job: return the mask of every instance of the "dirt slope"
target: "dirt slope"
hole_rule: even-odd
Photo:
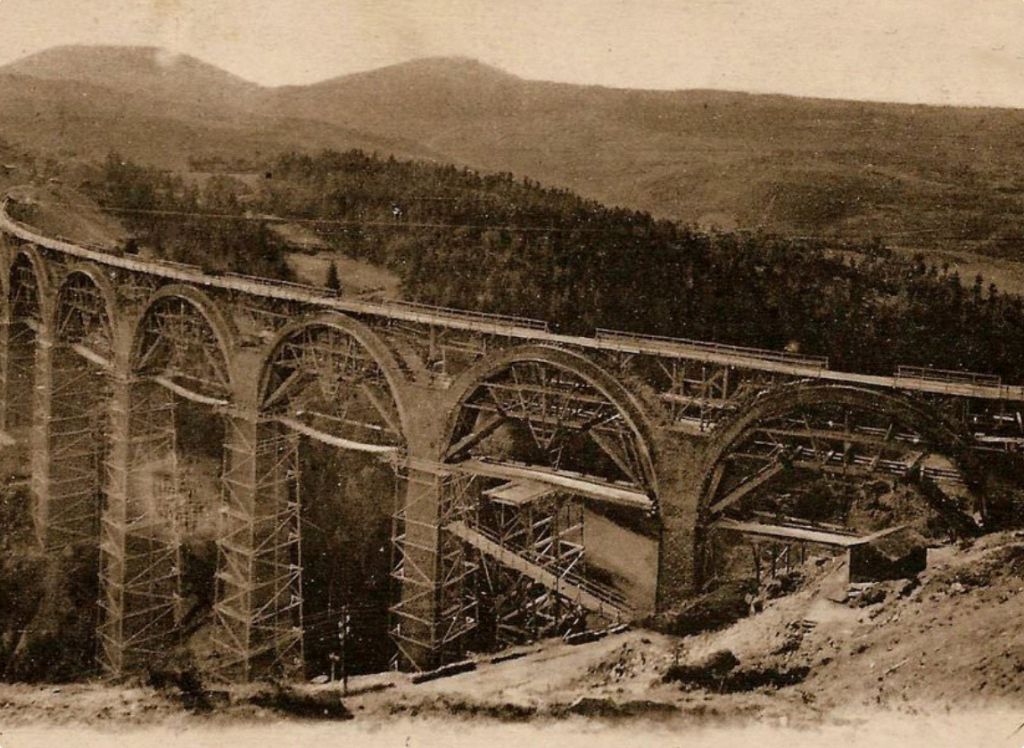
[[[1024,570],[1024,533],[993,535],[968,548],[933,551],[929,568],[917,583],[897,582],[878,584],[858,599],[836,602],[849,592],[836,561],[817,568],[801,590],[768,603],[762,611],[720,631],[680,639],[637,629],[576,647],[559,641],[522,648],[515,658],[499,662],[483,659],[469,672],[420,683],[403,674],[389,673],[354,678],[344,706],[360,720],[379,725],[400,717],[440,717],[516,721],[572,718],[657,720],[666,724],[753,721],[818,727],[872,716],[988,712],[1024,716]],[[73,722],[139,721],[182,718],[173,691],[83,684],[55,690],[51,687],[7,686],[0,688],[1,716],[19,724],[58,719]],[[201,719],[249,719],[266,711],[251,704],[252,688],[212,696],[215,709]],[[340,697],[338,684],[299,687],[301,693],[327,699]]]
[[[128,234],[118,221],[100,210],[99,206],[78,191],[60,184],[22,185],[11,188],[6,192],[17,202],[12,211],[21,220],[50,237],[59,237],[99,248],[110,248],[118,246],[127,238]]]

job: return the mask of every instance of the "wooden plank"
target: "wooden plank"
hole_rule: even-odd
[[[610,503],[645,510],[654,508],[651,499],[644,493],[636,489],[602,482],[587,477],[535,466],[522,466],[478,460],[469,460],[452,464],[452,468],[468,473],[510,480],[529,480],[542,483],[574,493]]]
[[[482,492],[494,501],[508,505],[521,506],[534,502],[554,492],[553,488],[548,484],[535,481],[513,481]]]
[[[871,542],[903,529],[905,525],[896,526],[867,535],[854,535],[811,528],[769,523],[746,522],[725,518],[712,522],[711,528],[733,531],[756,536],[807,542],[835,547],[849,548]]]
[[[808,542],[835,547],[847,548],[865,542],[863,538],[828,531],[753,522],[743,522],[726,518],[722,518],[712,523],[711,527],[716,529],[734,531],[749,535],[787,540]]]

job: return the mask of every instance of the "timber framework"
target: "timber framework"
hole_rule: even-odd
[[[974,456],[984,451],[1015,452],[1024,441],[1024,389],[986,375],[902,367],[889,377],[834,371],[823,357],[601,330],[590,336],[560,335],[542,321],[404,303],[377,303],[337,297],[324,289],[126,256],[42,235],[11,217],[5,201],[0,217],[3,306],[0,333],[0,422],[6,447],[30,454],[33,519],[40,547],[55,553],[71,543],[94,542],[100,550],[99,657],[107,672],[129,672],[167,648],[180,628],[181,544],[195,513],[181,481],[174,402],[183,398],[218,415],[224,424],[214,635],[222,676],[235,680],[298,674],[304,665],[299,460],[303,439],[378,457],[394,466],[402,486],[393,514],[391,571],[396,592],[388,627],[398,665],[425,670],[462,657],[486,607],[498,643],[513,643],[599,622],[617,623],[665,609],[688,596],[715,573],[713,538],[754,538],[784,546],[798,541],[842,545],[846,531],[759,513],[755,500],[776,482],[801,474],[869,480],[882,475],[916,482],[942,506],[944,486],[966,495],[980,490]],[[653,528],[658,550],[652,597],[641,598],[593,573],[587,561],[587,506]],[[978,515],[961,517],[967,524],[986,522],[984,501]]]

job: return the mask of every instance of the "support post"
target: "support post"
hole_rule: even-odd
[[[174,521],[178,500],[173,397],[153,382],[137,381],[120,371],[113,378],[109,412],[110,452],[106,463],[105,504],[101,522],[99,657],[105,671],[116,676],[166,654],[175,642],[180,615],[180,538]]]
[[[659,508],[662,525],[656,598],[656,611],[664,611],[678,604],[701,584],[698,551],[706,539],[700,536],[698,503],[702,480],[699,470],[701,452],[699,445],[692,441],[680,439],[671,440],[665,439],[660,449]]]
[[[46,549],[50,522],[50,479],[51,465],[50,442],[51,409],[53,393],[53,345],[50,337],[41,330],[36,335],[33,384],[31,395],[31,411],[32,423],[29,440],[31,475],[32,516],[37,544]]]
[[[478,617],[476,596],[467,588],[478,565],[467,553],[463,541],[444,529],[448,523],[462,521],[475,509],[474,492],[476,484],[472,477],[452,475],[435,465],[413,462],[405,467],[405,499],[395,517],[393,536],[393,549],[396,555],[392,575],[400,585],[400,600],[392,609],[392,637],[398,650],[398,666],[418,670],[427,670],[458,659],[464,654],[467,635],[476,628]]]
[[[218,536],[218,564],[216,601],[218,672],[223,679],[244,681],[267,676],[289,678],[301,675],[303,668],[301,557],[299,515],[298,436],[273,422],[261,422],[254,409],[228,415],[224,481],[225,493]]]

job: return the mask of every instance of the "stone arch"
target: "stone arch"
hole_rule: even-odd
[[[406,377],[396,356],[376,334],[360,322],[342,314],[328,313],[300,319],[278,331],[252,367],[252,378],[241,385],[248,400],[237,409],[246,415],[231,419],[229,471],[225,494],[227,518],[219,554],[224,572],[218,578],[215,609],[220,626],[225,676],[234,677],[301,672],[304,660],[326,667],[325,639],[315,635],[332,616],[330,604],[359,604],[361,611],[350,623],[367,651],[357,655],[365,666],[387,645],[387,626],[366,627],[367,622],[386,618],[390,600],[379,593],[390,586],[390,553],[386,542],[392,523],[394,494],[392,467],[374,458],[405,451],[407,430]],[[247,588],[234,581],[246,575]],[[342,532],[352,536],[339,541]]]
[[[21,275],[22,286],[27,281],[34,295],[34,303],[38,305],[39,320],[45,323],[51,318],[53,302],[52,286],[46,262],[35,245],[23,244],[14,248],[11,254],[10,264],[7,269],[5,282],[8,301],[12,306],[8,313],[13,317],[16,313],[13,306],[16,301],[15,295],[18,291],[15,275]]]
[[[458,377],[450,388],[450,409],[440,439],[442,462],[452,466],[438,484],[438,526],[451,529],[440,534],[441,579],[457,578],[466,571],[465,548],[474,547],[480,551],[475,612],[464,619],[477,621],[474,630],[458,635],[477,638],[473,646],[498,649],[604,621],[628,620],[654,608],[662,518],[659,505],[653,438],[654,421],[640,399],[606,370],[580,354],[545,345],[526,345],[500,351],[482,360]],[[441,609],[450,611],[466,593],[455,585],[441,584]],[[458,617],[444,624],[459,632],[464,618]],[[448,660],[462,651],[455,645],[439,657]]]
[[[117,309],[116,292],[111,281],[95,267],[87,264],[77,264],[69,267],[57,289],[52,312],[51,328],[54,332],[55,342],[80,343],[83,338],[101,336],[104,350],[96,352],[113,356],[115,332],[119,317]]]
[[[847,449],[856,450],[862,440],[865,452],[875,450],[874,470],[889,449],[925,455],[943,455],[960,469],[965,485],[971,489],[978,483],[974,463],[968,450],[970,436],[925,403],[901,393],[879,391],[850,385],[813,382],[798,382],[767,391],[748,402],[743,409],[717,429],[704,449],[697,474],[700,478],[699,488],[695,493],[697,526],[694,535],[697,583],[701,584],[707,572],[708,550],[705,546],[711,523],[745,498],[791,467],[804,468],[808,463],[790,451],[786,436],[812,441],[817,438],[823,445],[845,443]],[[830,434],[814,429],[806,417],[790,432],[775,426],[783,419],[792,418],[809,409],[837,409],[874,416],[890,423],[888,429],[854,428],[848,423],[830,422],[837,429]],[[741,477],[735,485],[727,485],[730,459],[747,459],[751,440],[760,432],[772,433],[778,444],[759,443],[775,454],[761,456],[763,466]],[[937,509],[962,526],[973,526],[973,522],[953,504],[936,497]],[[843,464],[833,450],[832,458],[838,465],[836,473],[856,468],[857,457],[842,456]],[[901,463],[889,461],[891,471],[902,471]],[[908,460],[907,474],[921,469]],[[815,459],[827,450],[814,445]],[[900,433],[896,424],[910,430]],[[879,472],[880,477],[891,474]]]
[[[504,350],[484,359],[460,375],[450,387],[451,400],[454,404],[445,421],[443,444],[450,448],[460,437],[460,412],[471,398],[492,379],[518,364],[537,364],[566,374],[592,389],[614,409],[634,438],[636,450],[637,486],[657,502],[658,491],[655,463],[653,432],[654,418],[647,407],[617,379],[603,368],[581,355],[551,346],[527,345]]]
[[[192,287],[181,285],[169,285],[160,288],[152,295],[136,319],[133,331],[129,366],[132,373],[141,373],[161,364],[176,369],[175,373],[195,384],[202,384],[201,391],[192,393],[202,400],[230,400],[239,377],[235,358],[239,336],[235,325],[205,293]],[[192,388],[182,385],[180,394],[188,395]],[[178,340],[167,340],[168,336],[177,336]],[[164,341],[173,343],[169,350]]]
[[[262,411],[281,407],[315,382],[309,380],[310,374],[321,380],[326,373],[338,376],[338,382],[321,382],[324,397],[332,396],[331,387],[339,387],[347,373],[371,380],[371,384],[359,382],[367,405],[377,410],[383,426],[398,438],[398,443],[404,444],[409,430],[409,413],[405,395],[407,380],[399,360],[383,340],[365,325],[350,317],[335,313],[330,313],[295,322],[280,330],[269,346],[260,366],[257,406]],[[301,366],[309,366],[317,371],[302,375]],[[365,390],[372,387],[375,379],[378,395]],[[334,398],[342,392],[340,388],[333,392]],[[355,342],[355,348],[346,345],[347,341]],[[386,395],[387,401],[381,401],[380,392]],[[304,358],[288,360],[288,356],[299,356]]]
[[[8,325],[5,332],[3,375],[5,388],[4,407],[4,428],[19,431],[27,428],[32,421],[36,389],[35,385],[38,341],[47,337],[52,316],[52,294],[45,262],[36,248],[31,245],[20,245],[13,250],[5,274],[4,310]]]
[[[109,445],[105,437],[110,393],[108,374],[113,365],[115,306],[113,289],[108,280],[90,266],[75,266],[66,274],[56,291],[49,328],[53,338],[47,364],[40,375],[48,378],[47,395],[37,398],[38,417],[45,419],[37,431],[34,453],[45,458],[37,461],[34,486],[39,534],[45,548],[59,548],[77,542],[96,542],[102,491],[102,469]]]
[[[237,382],[237,333],[233,325],[201,290],[181,285],[167,285],[154,292],[129,328],[130,344],[121,377],[113,377],[109,424],[111,436],[103,514],[100,571],[102,613],[99,626],[100,658],[106,668],[115,673],[130,669],[172,646],[180,621],[180,596],[183,573],[182,545],[185,538],[198,537],[197,531],[216,533],[226,480],[223,438]],[[191,418],[211,418],[182,429],[183,412]]]

